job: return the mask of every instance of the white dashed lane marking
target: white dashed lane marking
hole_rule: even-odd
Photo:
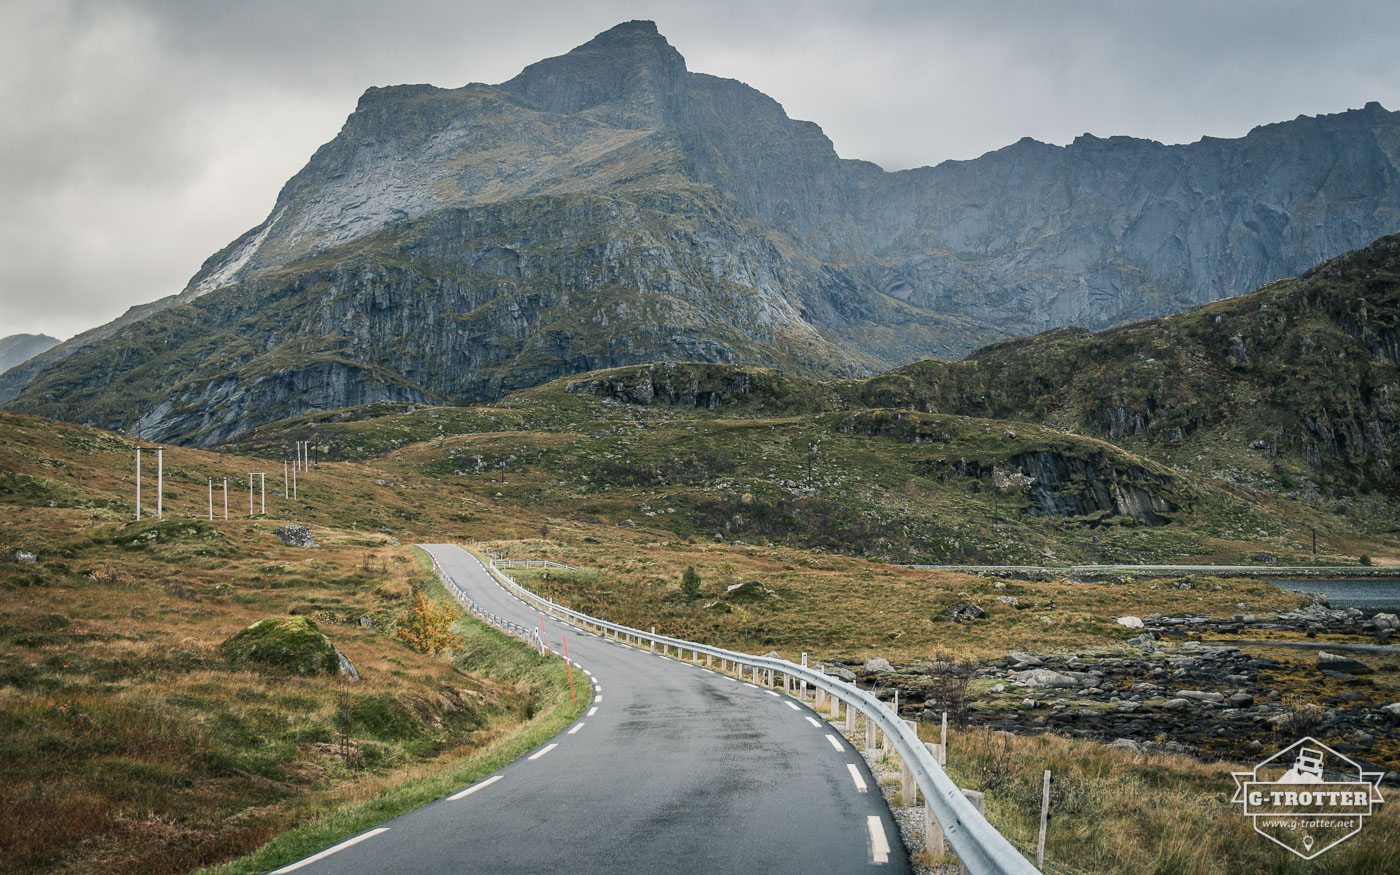
[[[590,717],[595,715],[598,711],[598,707],[594,705],[588,712],[586,716]]]
[[[842,751],[842,747],[837,737],[830,735],[826,735],[825,737],[835,750]]]
[[[558,747],[558,743],[551,743],[544,748],[527,758],[532,761],[536,760]]]
[[[570,729],[567,734],[574,734],[584,727],[585,723],[584,722],[580,722]]]
[[[859,793],[867,793],[868,787],[855,764],[847,764],[848,770]]]
[[[814,727],[821,728],[822,724],[817,720],[810,716],[805,716],[804,719],[808,722]]]
[[[873,815],[867,817],[867,825],[870,837],[872,862],[876,864],[888,863],[890,848],[880,817]]]
[[[449,800],[458,800],[470,795],[502,779],[503,775],[496,775],[448,797]]]
[[[380,827],[354,837],[305,859],[274,871],[273,875],[280,875],[291,872],[323,859],[341,850],[348,848],[376,835],[389,831],[389,827]]]
[[[790,708],[796,711],[801,711],[800,707],[791,701],[786,701],[785,704]]]

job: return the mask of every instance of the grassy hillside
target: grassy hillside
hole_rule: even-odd
[[[304,826],[306,835],[262,856],[264,869],[357,827],[345,808],[374,799],[373,818],[422,802],[423,785],[439,793],[487,768],[481,753],[562,726],[572,713],[562,668],[469,618],[459,619],[457,644],[441,655],[418,652],[401,639],[415,590],[448,602],[414,549],[382,531],[384,505],[330,518],[313,509],[349,503],[348,488],[366,478],[327,470],[306,475],[297,507],[272,492],[268,516],[246,517],[246,490],[234,485],[232,519],[209,521],[204,476],[263,466],[180,448],[166,448],[166,520],[131,520],[132,445],[114,434],[6,415],[0,419],[0,553],[0,798],[0,844],[6,848],[5,871],[79,871],[184,872],[246,853],[290,828]],[[309,618],[357,668],[363,680],[229,661],[219,644],[257,620],[290,615]],[[273,533],[280,522],[297,517],[311,523],[316,548],[287,547]],[[154,510],[154,458],[147,456],[147,509]],[[14,561],[16,549],[35,554],[35,562]]]

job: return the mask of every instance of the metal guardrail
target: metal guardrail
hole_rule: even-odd
[[[953,851],[972,875],[1038,875],[1038,871],[973,805],[947,775],[911,727],[873,695],[822,672],[784,660],[750,655],[664,636],[613,623],[563,607],[520,586],[488,559],[484,566],[514,594],[558,620],[604,635],[611,631],[618,640],[625,638],[665,648],[676,647],[679,656],[688,651],[734,663],[741,678],[746,667],[757,676],[760,669],[771,679],[783,675],[819,689],[863,713],[890,740],[917,783]]]
[[[548,652],[539,630],[527,628],[485,610],[466,594],[445,569],[438,563],[437,557],[427,550],[435,571],[451,594],[475,615],[489,624],[531,645],[544,656]]]
[[[525,560],[493,560],[497,566],[516,566],[533,567],[538,566],[551,567],[569,570],[579,571],[583,570],[576,567],[550,560],[536,559],[529,559]]]

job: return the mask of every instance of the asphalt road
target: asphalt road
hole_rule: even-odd
[[[277,871],[315,873],[780,873],[909,872],[909,864],[890,813],[859,751],[800,701],[701,668],[621,645],[543,617],[500,587],[471,555],[452,545],[428,545],[428,549],[451,576],[483,609],[531,627],[543,623],[550,647],[559,649],[566,633],[570,658],[587,673],[574,677],[581,695],[591,693],[593,701],[582,719],[538,749],[475,784]]]

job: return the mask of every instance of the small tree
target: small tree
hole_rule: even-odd
[[[408,609],[407,615],[400,620],[397,627],[397,637],[419,652],[434,655],[454,645],[457,637],[450,631],[457,618],[457,613],[451,606],[436,603],[415,589],[412,604]]]
[[[692,601],[700,597],[701,578],[692,565],[688,566],[683,574],[681,581],[681,589],[682,593],[687,599]]]

